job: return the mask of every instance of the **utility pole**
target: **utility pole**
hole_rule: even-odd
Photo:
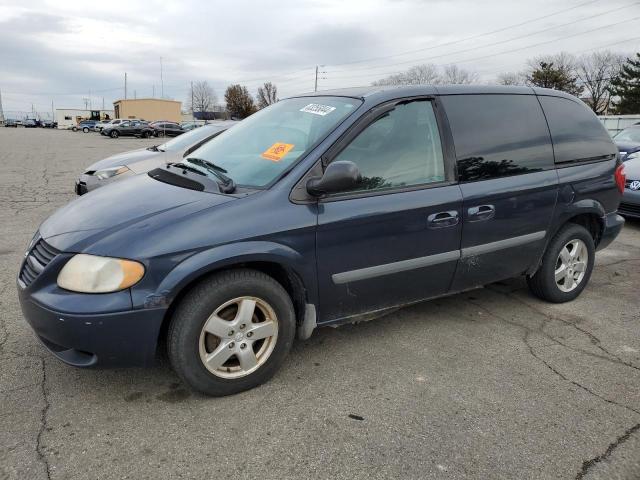
[[[91,90],[89,90],[89,110],[92,110],[92,105]]]
[[[54,103],[52,99],[51,106],[52,118],[52,122],[56,121],[55,120],[54,105]]]
[[[103,112],[105,110],[104,105],[104,97],[102,97],[102,108]]]
[[[319,68],[318,65],[316,65],[315,70],[315,81],[314,92],[317,92],[318,80],[318,72]]]
[[[127,99],[127,72],[125,72],[124,77],[124,98]]]
[[[0,122],[4,123],[4,116],[2,102],[1,90],[0,93]]]
[[[152,88],[152,98],[155,98],[155,85],[153,85]]]
[[[160,57],[160,71],[161,89],[161,98],[164,98],[163,79],[163,70],[162,61],[162,57]]]
[[[137,99],[137,92],[134,88],[134,99]]]

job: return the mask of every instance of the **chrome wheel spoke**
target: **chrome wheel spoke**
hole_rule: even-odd
[[[247,346],[246,348],[239,350],[236,354],[241,367],[245,372],[253,368],[258,364],[258,360],[251,346]]]
[[[268,320],[263,322],[255,324],[252,324],[250,331],[251,333],[251,340],[258,340],[267,338],[275,335],[277,327],[273,321]]]
[[[568,265],[571,260],[571,254],[568,249],[567,246],[569,245],[566,245],[561,251],[559,255],[560,258],[563,265]]]
[[[234,352],[229,346],[229,342],[220,342],[217,348],[212,352],[206,356],[205,362],[207,366],[211,369],[219,369],[231,356]]]
[[[239,304],[237,313],[234,322],[239,323],[244,323],[246,324],[252,321],[256,305],[256,300],[246,298],[241,300]]]
[[[215,314],[212,314],[209,318],[205,324],[204,329],[206,332],[221,338],[227,337],[231,327],[231,323],[221,318]]]
[[[567,270],[567,268],[563,263],[559,268],[555,270],[555,278],[556,282],[560,282],[565,277]]]
[[[586,262],[582,261],[579,261],[575,263],[574,267],[574,271],[578,272],[582,272],[586,271]]]

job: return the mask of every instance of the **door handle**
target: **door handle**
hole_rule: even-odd
[[[459,221],[459,215],[457,211],[447,211],[431,214],[428,217],[428,227],[433,229],[438,228],[442,228],[457,225]]]
[[[468,208],[468,217],[470,222],[488,220],[494,217],[495,213],[495,207],[492,205],[481,205]]]

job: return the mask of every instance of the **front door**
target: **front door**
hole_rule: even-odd
[[[330,160],[347,160],[356,163],[362,175],[362,181],[356,188],[321,200],[318,205],[317,262],[319,285],[319,317],[322,322],[333,321],[363,313],[413,302],[445,293],[449,290],[459,256],[461,228],[461,194],[444,159],[440,132],[432,100],[421,99],[393,104],[379,115],[355,128],[362,129],[352,141]]]

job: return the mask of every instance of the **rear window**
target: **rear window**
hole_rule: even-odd
[[[586,105],[565,98],[546,96],[540,96],[539,98],[545,113],[553,142],[556,163],[583,161],[592,160],[601,157],[616,154],[617,149],[613,143],[610,136],[600,121]]]
[[[458,177],[461,182],[468,182],[502,177],[538,171],[554,167],[553,152],[548,130],[543,113],[535,96],[531,95],[509,95],[485,94],[483,95],[453,95],[441,97],[452,131],[457,160]]]

